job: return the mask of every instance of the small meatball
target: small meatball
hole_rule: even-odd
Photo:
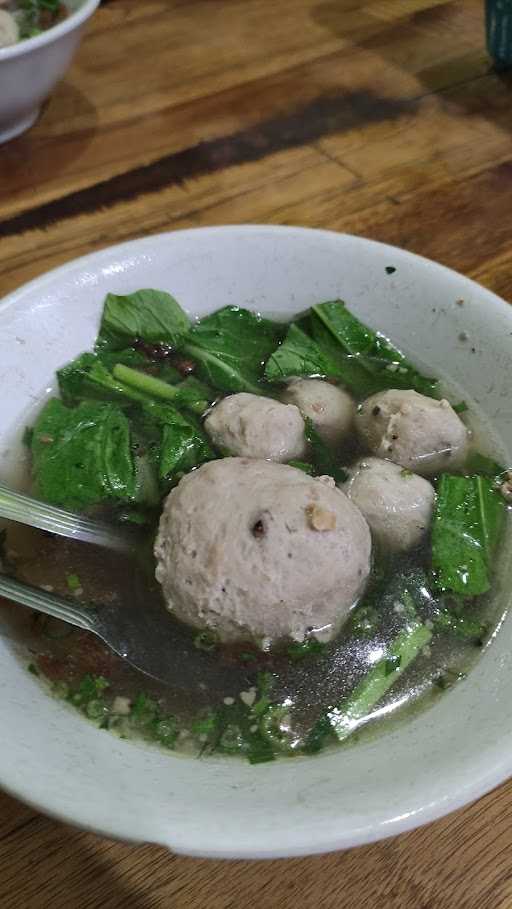
[[[244,457],[265,459],[282,462],[303,458],[306,454],[305,425],[299,410],[293,405],[286,405],[272,399],[248,393],[238,393],[225,398],[216,405],[205,421],[204,426],[214,445],[223,452]]]
[[[467,428],[446,400],[439,401],[414,392],[393,389],[375,394],[363,402],[356,415],[355,424],[360,439],[374,455],[390,460],[423,476],[432,476],[439,472],[453,469],[461,465],[466,457],[469,441]]]
[[[0,49],[15,44],[19,41],[20,37],[18,25],[14,17],[6,10],[0,9]]]
[[[367,520],[375,541],[381,546],[396,552],[404,551],[419,544],[430,526],[435,498],[434,488],[429,481],[392,462],[372,457],[367,457],[357,462],[349,471],[349,478],[342,488],[350,499],[359,509]]]
[[[363,591],[371,568],[371,534],[364,517],[330,478],[313,478],[290,466],[257,459],[226,458],[213,461],[186,475],[166,499],[155,545],[156,574],[169,610],[180,620],[198,629],[212,629],[224,642],[251,641],[263,648],[286,638],[302,641],[309,632],[326,641],[334,637]]]
[[[323,380],[295,378],[291,380],[281,395],[281,400],[288,404],[295,404],[304,416],[310,418],[323,441],[333,449],[339,449],[344,439],[352,428],[355,414],[355,403],[347,392]]]

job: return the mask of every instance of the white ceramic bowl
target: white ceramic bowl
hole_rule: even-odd
[[[15,644],[4,627],[0,641],[0,784],[8,791],[48,813],[93,830],[124,839],[153,841],[188,854],[221,857],[277,857],[333,850],[388,836],[431,820],[479,796],[512,774],[512,626],[509,620],[467,678],[426,711],[372,741],[314,757],[253,766],[234,759],[190,760],[120,740],[93,727],[62,703],[49,699],[15,655]],[[0,439],[0,476],[11,478],[20,452],[13,439],[53,383],[54,370],[93,343],[105,293],[125,293],[147,286],[170,290],[191,314],[202,314],[229,303],[287,317],[321,300],[343,297],[361,318],[384,331],[409,354],[460,383],[469,397],[478,400],[508,451],[512,453],[511,368],[512,311],[502,300],[460,275],[403,251],[355,237],[297,228],[248,226],[200,229],[154,236],[108,249],[69,264],[22,288],[0,304],[0,361],[2,368]],[[468,332],[469,341],[459,341],[460,331]]]
[[[101,0],[65,0],[70,12],[65,20],[35,37],[5,48],[0,49],[0,144],[13,138],[31,127],[38,117],[41,106],[67,69],[80,41],[85,24],[96,9]]]

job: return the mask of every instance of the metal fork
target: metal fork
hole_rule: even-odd
[[[166,683],[176,678],[176,632],[172,621],[163,604],[148,596],[142,609],[135,599],[119,607],[107,603],[99,606],[84,605],[24,583],[0,573],[0,595],[17,603],[48,615],[95,634],[113,651],[133,666],[151,677]],[[79,541],[90,543],[136,557],[141,544],[140,538],[126,530],[80,516],[13,491],[0,483],[0,517]],[[174,667],[172,674],[169,667],[172,659]]]
[[[139,604],[124,603],[121,607],[108,604],[97,606],[82,605],[0,574],[0,595],[21,605],[61,620],[96,635],[115,653],[127,661],[135,668],[154,679],[167,684],[174,683],[179,672],[176,660],[186,662],[186,655],[181,647],[176,648],[176,633],[174,623],[163,605],[152,603],[149,597],[142,610]]]
[[[111,526],[101,521],[92,520],[57,507],[49,505],[36,499],[12,490],[0,482],[0,517],[65,537],[88,543],[94,543],[100,546],[120,552],[128,552],[134,548],[134,536],[124,529]]]

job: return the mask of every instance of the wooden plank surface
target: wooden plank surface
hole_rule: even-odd
[[[169,228],[248,221],[317,226],[358,233],[407,247],[465,272],[506,297],[512,298],[512,76],[494,74],[484,51],[483,4],[476,0],[147,0],[110,0],[97,12],[76,61],[32,131],[0,149],[0,292],[5,293],[49,268],[110,243]],[[462,811],[409,835],[342,854],[269,863],[209,862],[176,857],[154,847],[117,844],[67,828],[0,794],[0,909],[132,909],[229,909],[236,906],[275,909],[512,909],[512,783]]]

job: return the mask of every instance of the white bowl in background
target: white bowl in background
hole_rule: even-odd
[[[13,138],[31,127],[38,117],[41,106],[66,71],[81,39],[85,25],[96,9],[101,0],[65,0],[70,12],[66,19],[37,36],[0,49],[0,144]]]
[[[512,773],[512,626],[509,620],[467,678],[438,700],[435,705],[369,741],[319,755],[254,766],[230,758],[188,759],[117,738],[95,728],[64,704],[48,697],[17,656],[15,641],[0,618],[0,730],[0,785],[12,794],[58,818],[118,838],[163,844],[177,852],[214,857],[279,857],[334,850],[392,835],[439,817],[488,791]],[[356,237],[290,227],[237,226],[183,231],[153,236],[107,249],[66,265],[21,288],[0,304],[0,361],[2,368],[0,439],[0,477],[12,481],[19,458],[19,433],[53,383],[55,369],[92,345],[106,292],[123,293],[150,286],[171,291],[190,313],[201,315],[227,304],[240,304],[268,314],[290,316],[318,301],[342,297],[361,318],[388,334],[405,352],[461,385],[470,399],[477,399],[509,456],[512,452],[512,367],[511,356],[512,311],[503,300],[469,280],[441,266],[400,250]],[[465,343],[458,338],[462,329],[469,336]]]

